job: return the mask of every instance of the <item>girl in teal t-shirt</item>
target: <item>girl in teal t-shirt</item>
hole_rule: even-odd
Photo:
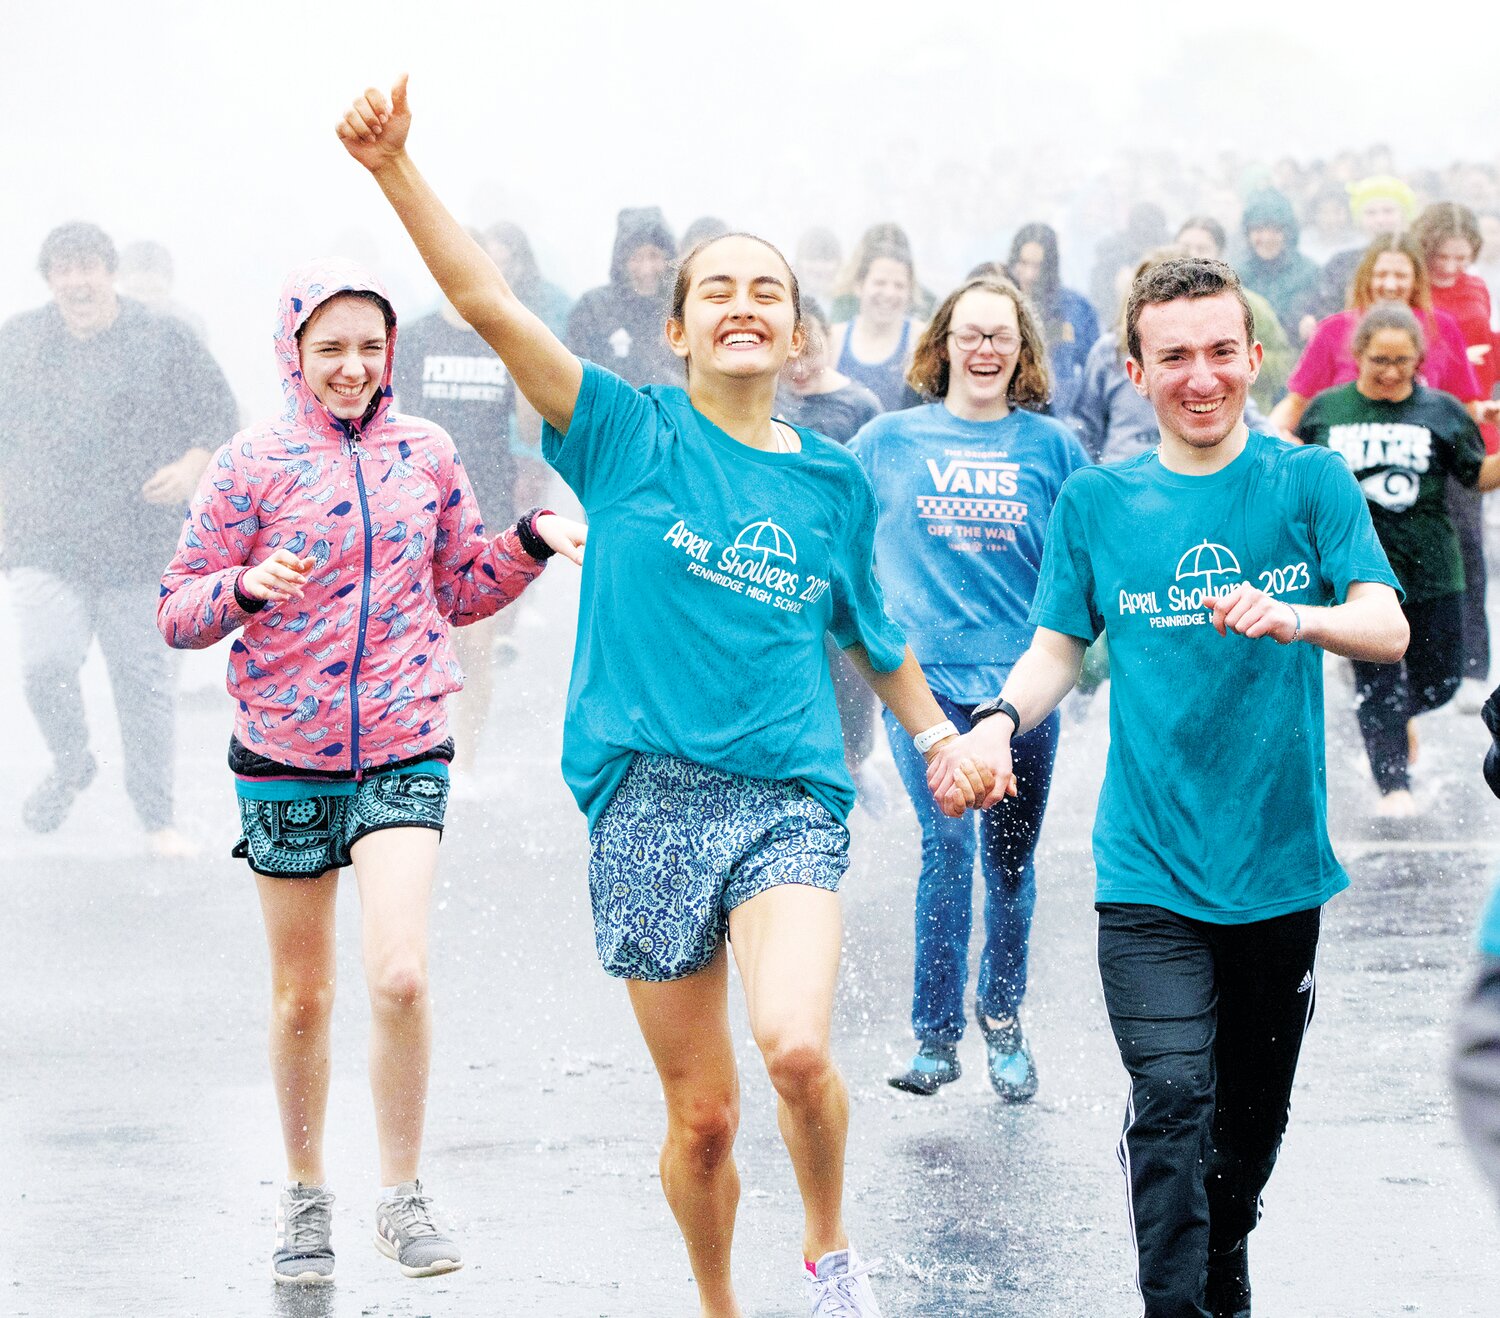
[[[520,300],[424,182],[404,150],[410,119],[403,78],[389,101],[373,90],[357,101],[338,129],[347,150],[373,173],[449,300],[498,354],[545,423],[544,453],[578,495],[591,521],[565,730],[564,773],[591,825],[590,883],[599,952],[609,972],[623,978],[666,1096],[668,1122],[660,1179],[686,1244],[705,1313],[737,1313],[729,1268],[738,1180],[730,1152],[737,1122],[738,1080],[726,1001],[730,934],[754,1036],[780,1100],[780,1122],[804,1200],[806,1277],[815,1311],[878,1314],[863,1264],[844,1233],[841,1202],[848,1096],[830,1058],[829,1035],[842,929],[836,889],[848,861],[844,816],[852,802],[822,635],[832,634],[923,752],[939,781],[958,773],[943,807],[961,813],[995,785],[991,770],[946,754],[953,733],[884,605],[873,571],[874,496],[855,459],[836,444],[772,418],[778,373],[803,344],[797,282],[784,257],[763,240],[737,233],[699,244],[680,267],[665,339],[684,365],[688,386],[634,389],[602,369],[584,366]]]

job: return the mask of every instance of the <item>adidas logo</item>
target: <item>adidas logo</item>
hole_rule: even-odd
[[[1300,994],[1310,991],[1314,985],[1313,977],[1310,970],[1305,973],[1297,991]]]

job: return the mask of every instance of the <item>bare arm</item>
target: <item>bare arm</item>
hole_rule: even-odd
[[[1316,645],[1330,653],[1371,663],[1396,663],[1403,657],[1409,640],[1409,628],[1394,589],[1382,583],[1358,582],[1350,584],[1344,604],[1329,606],[1292,605],[1245,584],[1224,595],[1203,600],[1212,610],[1211,621],[1221,636],[1231,630],[1250,638],[1268,637],[1284,645],[1299,641]]]
[[[1038,628],[1027,651],[1016,663],[999,694],[1015,708],[1022,722],[1018,729],[1003,712],[984,719],[946,749],[953,758],[967,757],[992,768],[996,776],[994,785],[980,803],[982,809],[998,803],[1005,794],[1016,794],[1010,747],[1013,737],[1042,723],[1077,682],[1086,648],[1084,640],[1045,628]],[[943,774],[940,765],[929,765],[929,785],[946,814],[956,816],[962,810],[951,808],[956,802],[954,787]]]
[[[907,732],[914,736],[943,722],[946,716],[933,696],[918,662],[908,646],[901,666],[889,672],[882,672],[874,669],[863,646],[857,644],[848,648],[845,653],[856,670]]]
[[[918,661],[908,646],[901,666],[889,672],[881,672],[874,669],[863,646],[856,644],[844,650],[851,663],[908,734],[915,736],[947,721],[947,717],[933,696]],[[956,816],[979,804],[990,791],[994,781],[994,771],[982,760],[977,760],[967,752],[952,750],[964,740],[955,734],[938,741],[925,754],[931,783],[934,766],[938,766],[947,792],[952,795],[953,809],[944,797],[938,797],[940,806],[947,812]]]
[[[457,311],[504,361],[519,389],[542,417],[563,433],[569,426],[582,380],[582,365],[542,321],[521,303],[491,260],[454,219],[406,153],[405,144],[411,121],[404,74],[393,87],[389,100],[375,87],[356,100],[336,129],[349,154],[369,169],[418,249],[431,274]]]
[[[1500,453],[1485,456],[1480,467],[1477,481],[1474,487],[1477,492],[1484,493],[1500,487]]]
[[[1295,432],[1306,410],[1310,400],[1304,396],[1290,391],[1274,406],[1267,420],[1275,430],[1286,437],[1296,440]]]

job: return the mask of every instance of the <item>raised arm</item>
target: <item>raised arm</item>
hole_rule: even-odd
[[[521,392],[545,420],[561,433],[567,433],[582,381],[582,365],[544,323],[520,302],[496,266],[450,214],[404,150],[411,121],[405,74],[396,81],[389,98],[372,87],[355,101],[335,130],[350,156],[369,169],[418,249],[432,276],[461,316],[478,332],[505,363]]]

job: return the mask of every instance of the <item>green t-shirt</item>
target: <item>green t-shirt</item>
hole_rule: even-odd
[[[1321,649],[1215,633],[1202,598],[1245,581],[1295,605],[1340,603],[1353,582],[1396,584],[1358,488],[1344,464],[1323,449],[1298,447],[1252,431],[1243,452],[1219,472],[1197,477],[1164,469],[1155,450],[1116,465],[1086,468],[1069,477],[1052,512],[1031,623],[1089,641],[1107,632],[1111,660],[1110,746],[1094,831],[1098,902],[1151,904],[1203,921],[1236,925],[1312,908],[1348,885],[1327,837]]]
[[[1465,487],[1475,486],[1485,451],[1478,429],[1463,405],[1452,395],[1416,384],[1410,397],[1398,403],[1366,398],[1353,383],[1321,393],[1311,401],[1298,428],[1299,437],[1310,444],[1327,446],[1345,459],[1368,500],[1374,526],[1410,603],[1464,591],[1465,583],[1460,545],[1446,506],[1445,477],[1450,474]]]

